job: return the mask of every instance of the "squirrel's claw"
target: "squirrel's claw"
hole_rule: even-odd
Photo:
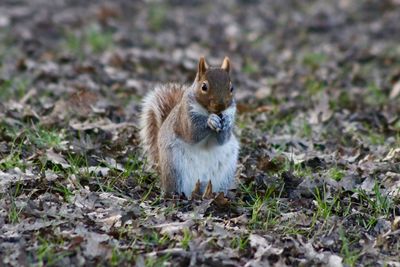
[[[201,183],[200,185],[200,180],[196,180],[198,181],[196,182],[195,187],[191,194],[191,199],[201,199],[201,193],[200,189]]]
[[[209,181],[202,197],[204,199],[211,199],[213,197],[212,188],[212,184],[210,179]]]
[[[211,129],[218,132],[222,130],[222,126],[221,119],[218,115],[214,114],[210,114],[209,118],[208,116],[207,124]]]

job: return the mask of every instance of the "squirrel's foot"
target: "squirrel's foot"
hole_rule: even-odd
[[[207,121],[207,126],[208,124],[209,128],[217,132],[221,131],[222,130],[222,126],[221,119],[218,115],[214,114],[210,114]]]
[[[200,180],[198,180],[195,185],[195,187],[191,194],[191,199],[195,199],[196,200],[201,199],[201,192],[200,188],[201,184],[200,185]]]
[[[206,188],[202,197],[204,199],[209,199],[213,198],[213,192],[211,180],[210,179],[206,187]]]
[[[193,200],[197,200],[204,199],[202,200],[208,199],[212,199],[214,195],[213,192],[211,179],[209,181],[202,196],[200,188],[201,186],[200,180],[198,180],[195,185],[195,187],[191,194],[191,199]]]

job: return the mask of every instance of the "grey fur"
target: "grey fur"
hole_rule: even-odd
[[[190,117],[192,121],[192,127],[194,128],[192,136],[192,139],[194,143],[198,143],[199,142],[211,134],[213,134],[211,130],[208,126],[208,117],[201,114],[190,112]]]

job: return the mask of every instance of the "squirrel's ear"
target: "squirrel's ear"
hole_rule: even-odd
[[[222,69],[229,73],[230,69],[230,59],[227,57],[225,57],[221,66],[221,70]]]
[[[204,75],[208,67],[207,63],[206,62],[204,57],[200,57],[200,59],[198,65],[198,78],[199,78]]]

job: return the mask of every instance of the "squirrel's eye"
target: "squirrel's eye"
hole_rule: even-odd
[[[202,83],[202,84],[201,88],[203,92],[206,92],[208,89],[208,87],[206,83]]]
[[[234,89],[233,85],[231,85],[230,90],[231,94],[234,90]]]

